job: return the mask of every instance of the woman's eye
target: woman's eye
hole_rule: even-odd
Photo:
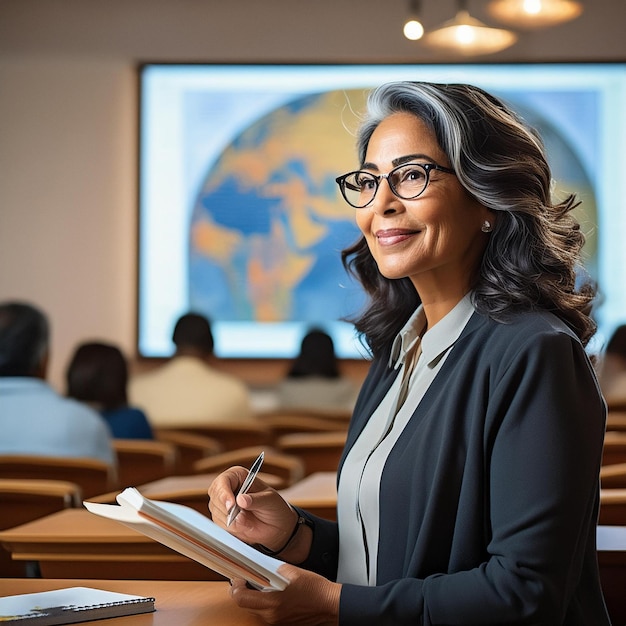
[[[414,167],[416,168],[411,168],[402,173],[402,180],[408,180],[406,181],[415,180],[423,180],[425,176],[425,172],[422,168]]]
[[[375,180],[371,177],[367,176],[363,176],[356,179],[357,187],[364,191],[370,190],[376,187]]]

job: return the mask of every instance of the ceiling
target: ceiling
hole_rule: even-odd
[[[408,13],[408,0],[269,0],[263,3],[257,0],[106,0],[0,0],[0,62],[13,55],[30,56],[34,55],[169,60],[334,62],[338,61],[429,62],[458,60],[429,50],[422,43],[407,41],[401,32]],[[507,50],[477,59],[488,61],[626,60],[626,0],[585,0],[586,9],[582,17],[554,28],[521,33],[518,42]],[[422,0],[422,21],[428,30],[455,16],[456,6],[454,0]],[[468,7],[474,17],[494,24],[485,11],[486,0],[469,0]]]

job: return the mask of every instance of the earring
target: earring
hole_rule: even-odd
[[[493,228],[491,224],[488,220],[485,220],[482,225],[481,227],[481,231],[485,233],[489,233],[492,232]]]

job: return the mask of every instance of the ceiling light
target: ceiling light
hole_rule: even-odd
[[[406,38],[413,41],[419,40],[424,35],[424,28],[419,19],[419,4],[418,0],[409,0],[409,17],[403,28],[403,32]]]
[[[459,3],[459,10],[454,18],[446,22],[439,28],[427,34],[424,38],[424,42],[431,47],[467,55],[478,55],[495,53],[511,46],[518,40],[516,34],[508,30],[490,27],[478,20],[471,17],[468,11],[463,8],[464,3]]]
[[[489,3],[487,8],[491,16],[503,23],[523,28],[544,27],[556,25],[579,17],[583,11],[582,3],[574,0],[494,0]]]

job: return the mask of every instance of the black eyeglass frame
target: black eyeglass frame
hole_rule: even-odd
[[[372,203],[375,198],[381,183],[382,179],[386,179],[393,194],[397,197],[404,200],[411,200],[416,198],[423,194],[427,188],[430,181],[430,173],[434,170],[440,171],[451,174],[455,174],[454,170],[438,164],[429,162],[426,163],[408,162],[399,165],[385,174],[376,175],[368,171],[362,170],[355,170],[338,177],[335,180],[339,187],[344,200],[352,207],[358,209],[365,208]],[[417,166],[424,170],[425,174],[425,184],[421,191],[415,195],[409,196],[404,196],[399,194],[391,182],[389,177],[393,175],[398,170],[408,166]],[[376,189],[367,203],[361,206],[356,205],[348,199],[345,190],[347,177],[361,173],[372,177],[376,185]]]

